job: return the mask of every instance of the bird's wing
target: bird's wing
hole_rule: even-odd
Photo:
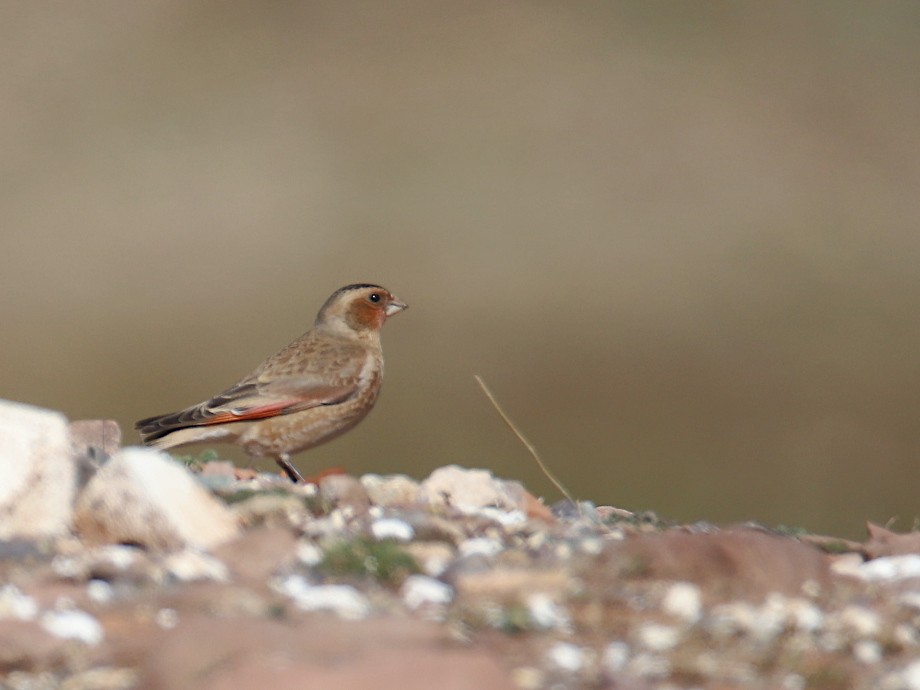
[[[356,393],[361,383],[361,374],[369,353],[339,346],[334,352],[311,353],[319,356],[305,357],[302,351],[295,355],[286,348],[235,385],[206,401],[178,412],[139,421],[136,426],[147,443],[175,430],[188,427],[256,420],[342,402]]]

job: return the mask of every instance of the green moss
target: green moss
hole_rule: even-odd
[[[322,561],[317,566],[317,570],[327,578],[371,578],[388,585],[398,585],[409,575],[420,572],[420,568],[414,558],[404,550],[393,540],[376,540],[362,537],[351,540],[337,542],[325,549]]]

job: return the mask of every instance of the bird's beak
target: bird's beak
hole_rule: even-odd
[[[385,311],[387,317],[391,316],[404,310],[408,308],[407,304],[394,297],[388,304]]]

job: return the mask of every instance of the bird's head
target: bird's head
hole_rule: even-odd
[[[387,318],[409,307],[385,288],[374,284],[353,284],[341,288],[332,294],[320,310],[316,320],[316,325],[329,324],[336,321],[345,324],[355,331],[379,330]]]

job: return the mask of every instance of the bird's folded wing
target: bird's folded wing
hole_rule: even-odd
[[[264,384],[246,384],[232,388],[209,401],[192,409],[184,422],[188,424],[201,425],[260,419],[297,412],[319,406],[340,403],[355,394],[356,385],[352,383],[337,386],[327,385],[302,385],[297,385],[297,380],[289,380],[280,385]]]

